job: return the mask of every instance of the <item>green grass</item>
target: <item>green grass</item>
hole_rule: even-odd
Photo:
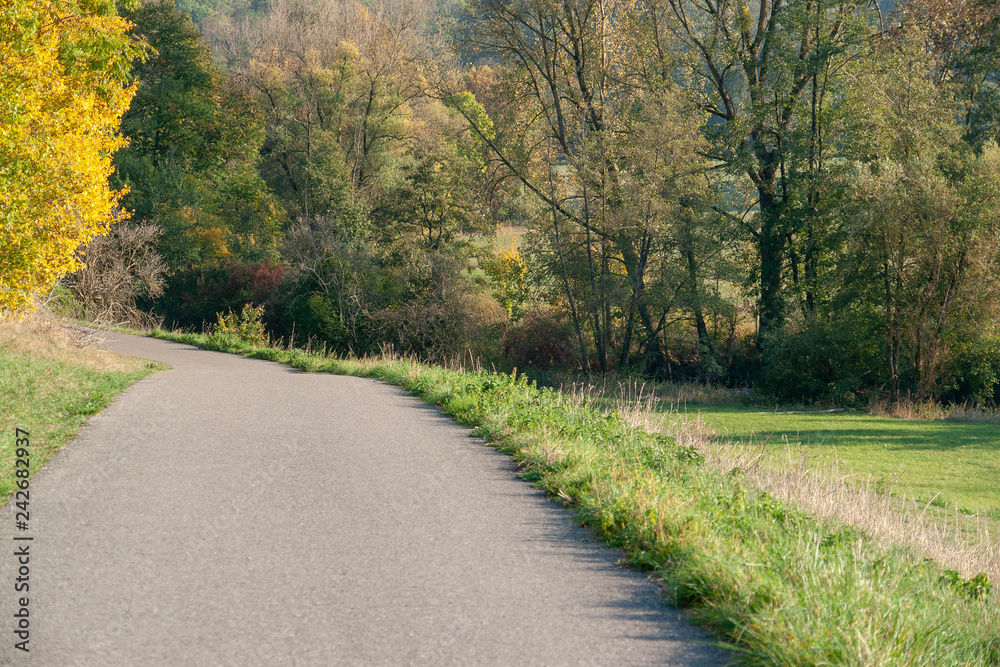
[[[1000,425],[981,422],[903,420],[852,412],[785,412],[752,407],[701,406],[690,404],[685,408],[688,419],[699,415],[724,440],[766,442],[768,447],[784,450],[790,444],[793,457],[806,456],[811,463],[831,462],[835,457],[862,479],[872,478],[876,485],[904,498],[911,498],[949,508],[958,507],[963,511],[1000,520]]]
[[[67,354],[47,355],[45,345],[35,350],[25,350],[23,346],[9,342],[0,346],[0,505],[16,490],[15,464],[16,454],[15,427],[30,433],[30,472],[34,474],[47,463],[58,449],[73,439],[89,417],[107,407],[115,397],[131,384],[152,372],[160,366],[135,360],[124,362],[109,356],[109,364],[94,363],[92,354],[86,363],[76,363],[66,359]]]
[[[884,551],[855,529],[816,520],[750,486],[742,477],[706,466],[695,451],[664,436],[630,428],[620,414],[575,404],[566,394],[533,386],[522,378],[484,372],[457,372],[398,359],[341,360],[285,350],[248,347],[232,337],[156,332],[156,336],[283,363],[305,370],[372,377],[397,385],[434,404],[517,461],[520,474],[572,508],[580,521],[626,552],[630,565],[659,574],[668,598],[684,606],[733,649],[734,660],[747,665],[844,665],[863,666],[1000,665],[1000,611],[983,579],[965,580],[908,550]]]

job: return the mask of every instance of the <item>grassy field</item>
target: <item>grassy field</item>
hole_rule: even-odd
[[[681,409],[680,416],[689,419],[700,417],[716,434],[718,442],[731,440],[765,444],[768,449],[784,451],[793,459],[805,458],[809,465],[826,466],[835,458],[862,480],[871,480],[879,488],[900,497],[951,509],[957,506],[962,511],[1000,520],[1000,425],[982,422],[906,420],[851,412],[822,412],[770,410],[754,407],[701,405],[689,403]]]
[[[449,414],[516,460],[522,475],[574,510],[579,520],[626,553],[630,565],[659,574],[667,597],[688,609],[732,648],[734,660],[745,665],[844,665],[861,666],[1000,665],[1000,613],[986,578],[950,571],[909,547],[889,546],[853,527],[813,516],[763,490],[752,479],[751,469],[734,475],[731,468],[712,465],[683,439],[635,427],[646,417],[622,403],[617,409],[604,409],[602,396],[542,389],[508,375],[444,369],[397,358],[343,360],[292,350],[249,346],[231,335],[154,333],[159,337],[288,364],[309,372],[329,372],[372,377],[401,386]]]
[[[0,320],[0,504],[15,490],[15,429],[19,428],[30,433],[30,470],[32,474],[45,465],[59,448],[74,438],[88,417],[102,410],[129,385],[161,367],[146,361],[122,356],[88,345],[79,336],[71,334],[54,318],[37,315],[23,321]]]

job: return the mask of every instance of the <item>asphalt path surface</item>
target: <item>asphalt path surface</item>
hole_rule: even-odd
[[[31,481],[30,654],[15,650],[14,545],[0,559],[3,599],[0,660],[3,664],[135,666],[240,665],[625,665],[634,664],[717,665],[727,656],[677,610],[664,604],[654,583],[641,574],[614,565],[622,554],[603,547],[564,510],[515,475],[512,460],[472,438],[465,429],[396,388],[365,379],[298,372],[285,366],[147,338],[107,334],[107,347],[123,353],[164,362],[172,367],[131,386]],[[0,538],[12,546],[15,507],[10,502],[0,513]]]

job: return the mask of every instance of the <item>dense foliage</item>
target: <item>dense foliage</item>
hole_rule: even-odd
[[[117,127],[135,91],[127,82],[129,62],[142,54],[126,33],[127,24],[115,14],[114,3],[100,0],[29,0],[0,3],[0,309],[20,310],[33,307],[33,295],[50,290],[61,275],[80,266],[76,251],[113,222],[121,192],[108,187],[112,153],[125,143]]]
[[[497,366],[749,384],[780,399],[851,401],[910,396],[994,404],[1000,396],[1000,314],[995,297],[1000,277],[1000,47],[998,6],[984,0],[910,0],[884,12],[865,0],[796,0],[694,4],[672,0],[390,2],[346,0],[192,1],[150,0],[124,12],[150,55],[133,63],[137,92],[121,124],[131,143],[116,152],[113,188],[130,188],[121,204],[153,237],[167,272],[163,290],[147,291],[139,303],[167,323],[201,329],[248,305],[260,310],[270,335],[358,355],[391,346],[435,360],[471,354]],[[45,265],[24,250],[4,261]],[[72,265],[50,263],[46,280]]]

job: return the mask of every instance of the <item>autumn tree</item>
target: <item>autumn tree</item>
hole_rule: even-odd
[[[261,147],[261,173],[282,202],[291,220],[287,229],[286,254],[291,260],[283,292],[283,319],[294,321],[302,333],[302,321],[337,349],[364,352],[379,341],[392,340],[416,352],[437,355],[453,349],[472,316],[474,286],[469,278],[466,235],[480,233],[486,224],[476,189],[479,147],[456,105],[474,109],[475,99],[440,100],[426,96],[424,73],[429,54],[422,31],[425,16],[418,3],[278,0],[266,17],[211,34],[242,89],[262,108],[266,121],[266,138]]]
[[[399,158],[399,176],[392,188],[387,188],[381,203],[372,213],[383,240],[410,243],[415,240],[428,249],[441,250],[460,243],[460,235],[481,233],[491,229],[484,215],[484,202],[478,197],[474,183],[482,164],[477,141],[454,104],[446,105],[436,100],[424,99],[415,110],[421,121],[405,142],[405,149]],[[478,103],[470,94],[460,100],[469,114]]]
[[[128,13],[135,35],[149,44],[154,53],[134,69],[139,89],[122,121],[122,129],[130,138],[130,145],[116,153],[117,180],[132,190],[123,202],[137,220],[156,224],[164,231],[158,245],[169,265],[176,271],[193,270],[231,258],[248,262],[275,258],[282,219],[275,202],[257,172],[258,149],[263,139],[263,126],[252,101],[229,82],[212,62],[211,55],[188,15],[176,9],[172,0],[151,0]]]
[[[1000,30],[1000,4],[986,0],[910,0],[899,7],[897,19],[904,27],[919,29],[927,47],[935,53],[937,59],[934,78],[937,83],[949,81],[955,84],[955,103],[964,128],[964,139],[976,147],[988,141],[1000,141]]]
[[[361,3],[343,0],[309,3],[298,0],[279,0],[265,19],[245,23],[212,39],[226,45],[225,52],[241,86],[259,102],[267,118],[267,137],[262,149],[262,173],[293,216],[310,217],[327,214],[352,204],[371,211],[385,183],[401,141],[409,135],[407,104],[420,95],[420,76],[414,45],[417,40],[417,16],[405,6],[383,5],[375,12]]]
[[[119,121],[136,89],[128,84],[129,63],[142,52],[127,34],[128,22],[116,15],[114,2],[77,2],[70,0],[27,0],[0,4],[0,309],[16,310],[31,309],[34,296],[51,288],[60,275],[82,266],[77,250],[118,218],[117,205],[123,192],[108,187],[108,176],[112,172],[111,155],[126,142],[118,132]]]

